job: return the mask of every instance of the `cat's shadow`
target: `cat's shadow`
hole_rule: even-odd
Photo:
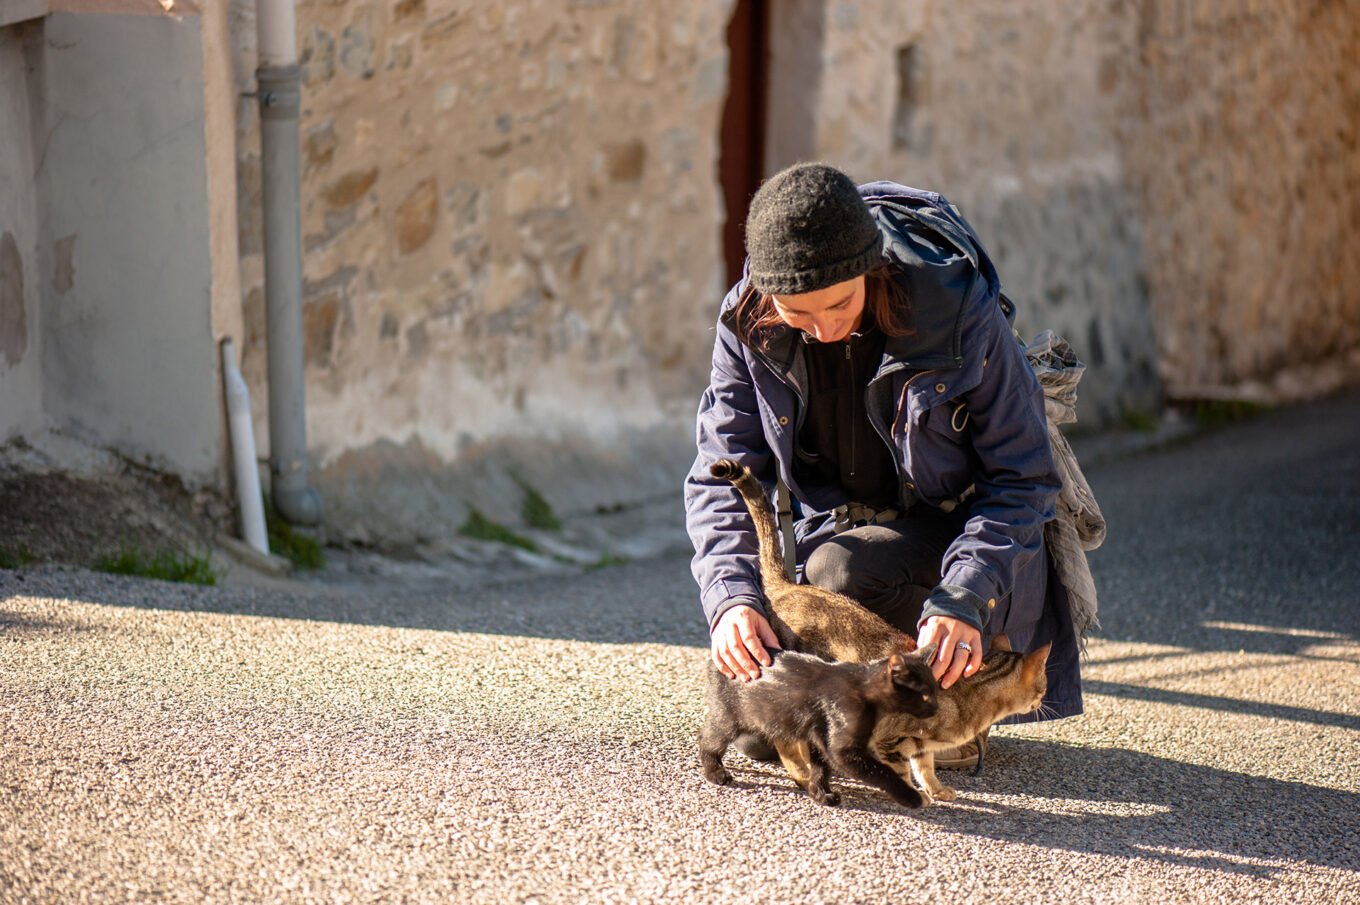
[[[1005,738],[992,748],[992,760],[979,778],[955,771],[941,771],[941,778],[960,792],[956,802],[935,805],[917,814],[942,830],[1085,853],[1150,859],[1176,865],[1268,877],[1299,861],[1351,871],[1360,867],[1360,795],[1337,789],[1240,773],[1117,748],[1087,748],[1029,739]]]
[[[959,792],[955,802],[938,802],[920,810],[901,809],[876,789],[837,776],[832,784],[841,797],[839,808],[919,821],[940,831],[1077,852],[1143,860],[1258,877],[1276,876],[1301,862],[1343,870],[1360,869],[1360,794],[1197,765],[1124,749],[1081,748],[1057,743],[1007,737],[992,747],[992,760],[979,777],[958,771],[940,771],[940,778]],[[728,757],[736,789],[803,799],[807,808],[817,808],[779,767]]]
[[[724,764],[733,778],[726,788],[741,792],[787,796],[789,806],[796,806],[804,802],[809,808],[821,808],[825,806],[815,804],[807,793],[796,785],[779,764],[761,764],[736,758],[729,754]],[[832,788],[839,796],[839,804],[833,809],[844,811],[860,811],[878,814],[919,814],[924,812],[905,809],[895,803],[883,792],[865,783],[837,775],[832,777]]]

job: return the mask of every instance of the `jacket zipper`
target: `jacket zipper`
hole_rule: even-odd
[[[849,469],[849,475],[852,480],[856,478],[857,466],[857,432],[856,424],[853,419],[850,425],[851,441]],[[854,364],[850,340],[844,343],[845,357],[849,371],[849,380],[847,385],[850,389],[852,400],[856,391]]]

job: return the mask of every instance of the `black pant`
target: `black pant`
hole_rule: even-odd
[[[963,531],[967,507],[960,507],[951,514],[920,505],[913,511],[895,521],[849,529],[826,540],[807,557],[803,575],[808,583],[849,596],[882,617],[893,626],[914,636],[924,602],[941,578],[941,563],[946,550]]]

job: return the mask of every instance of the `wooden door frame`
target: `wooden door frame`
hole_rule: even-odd
[[[763,179],[766,134],[767,84],[769,65],[769,19],[768,0],[737,0],[727,31],[729,54],[729,90],[721,120],[719,171],[726,211],[723,233],[723,246],[727,283],[729,287],[739,279],[744,259],[744,223],[749,201]]]

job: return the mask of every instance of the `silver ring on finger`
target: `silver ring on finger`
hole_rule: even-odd
[[[957,643],[956,647],[966,652],[972,652],[972,647],[969,643],[962,641]]]

